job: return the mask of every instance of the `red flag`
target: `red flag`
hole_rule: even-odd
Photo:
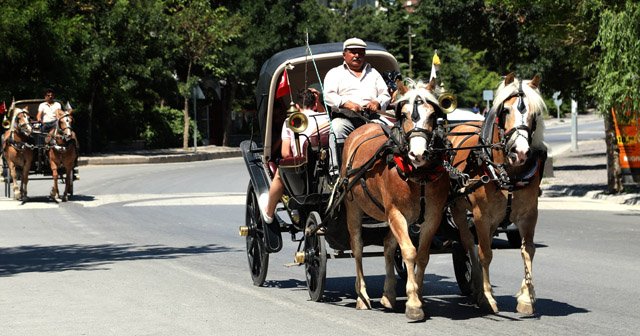
[[[6,105],[4,101],[3,102],[0,106],[0,115],[3,115],[6,111]]]
[[[288,77],[286,69],[285,69],[282,76],[277,88],[276,94],[276,98],[279,98],[284,96],[290,92],[290,89]]]

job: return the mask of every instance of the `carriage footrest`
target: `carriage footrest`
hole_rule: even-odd
[[[285,263],[284,266],[287,267],[300,266],[304,265],[304,263],[290,262],[292,263]]]

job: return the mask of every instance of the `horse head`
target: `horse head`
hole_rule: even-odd
[[[438,104],[438,100],[434,93],[435,86],[434,81],[426,85],[422,83],[414,83],[410,86],[414,86],[400,98],[396,106],[396,118],[400,124],[400,128],[403,135],[404,140],[408,145],[407,154],[412,163],[416,167],[421,167],[433,159],[432,151],[438,138],[434,135],[437,125],[437,119],[446,117],[445,116]]]
[[[521,80],[515,77],[515,74],[511,73],[505,77],[504,81],[498,87],[492,108],[495,112],[499,127],[504,134],[502,140],[509,165],[516,166],[523,165],[529,157],[533,148],[542,146],[544,128],[543,119],[543,112],[547,109],[539,91],[540,77],[536,75],[532,80]]]
[[[72,131],[73,133],[72,125],[73,119],[70,113],[62,113],[58,116],[57,129],[57,133],[62,135],[63,139],[66,141],[68,141],[72,139]]]
[[[11,112],[13,116],[11,124],[11,130],[16,133],[21,134],[27,137],[30,137],[32,132],[32,127],[29,113],[27,109],[22,109],[16,107]]]

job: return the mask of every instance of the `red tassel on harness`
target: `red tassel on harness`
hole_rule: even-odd
[[[396,165],[404,174],[408,174],[412,172],[413,171],[413,167],[412,165],[407,163],[402,156],[395,154],[394,153],[393,159]]]

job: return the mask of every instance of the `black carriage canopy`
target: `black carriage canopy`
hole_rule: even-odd
[[[265,157],[269,158],[271,154],[271,147],[272,137],[279,137],[281,133],[277,132],[281,127],[284,120],[283,116],[274,115],[275,94],[285,68],[288,67],[287,71],[291,92],[295,101],[297,91],[316,83],[322,83],[327,72],[332,68],[341,64],[343,60],[342,55],[342,42],[311,45],[309,54],[306,46],[289,49],[279,52],[274,55],[264,63],[261,69],[256,89],[257,115],[260,128],[261,139],[255,142],[263,141]],[[366,60],[380,73],[391,70],[400,71],[399,66],[396,59],[380,44],[367,41],[367,49]],[[284,98],[284,110],[288,108],[290,102],[289,93]],[[314,66],[314,61],[318,72]]]
[[[39,98],[34,99],[28,99],[20,100],[12,102],[11,107],[23,109],[27,109],[29,113],[31,119],[35,121],[37,114],[39,105],[43,102],[45,102],[45,99]],[[65,109],[65,104],[61,101],[57,99],[53,101],[60,103],[63,109]],[[11,109],[6,113],[8,113],[7,118],[13,117]]]

